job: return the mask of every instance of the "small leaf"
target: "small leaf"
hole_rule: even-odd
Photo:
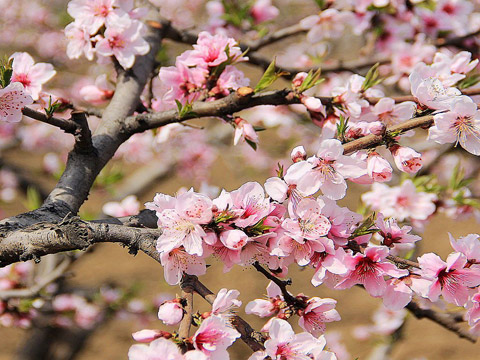
[[[377,63],[371,67],[367,73],[365,77],[365,79],[362,85],[362,91],[365,91],[370,88],[378,84],[383,80],[379,78],[378,66],[381,64]]]
[[[458,82],[457,87],[462,90],[473,86],[480,82],[480,74],[474,74],[470,76],[469,76],[462,80]]]
[[[256,93],[262,90],[263,90],[269,86],[276,80],[280,77],[284,75],[288,75],[290,73],[284,72],[276,72],[276,67],[275,58],[270,64],[266,70],[262,77],[254,89]]]
[[[341,142],[345,142],[345,135],[348,128],[348,124],[349,118],[345,118],[342,114],[341,116],[340,114],[339,123],[337,123],[337,137]]]
[[[310,70],[307,76],[302,83],[298,89],[298,92],[301,93],[319,84],[324,81],[324,79],[320,79],[321,71],[321,69],[317,69],[316,71]]]
[[[40,207],[42,203],[42,201],[41,197],[39,193],[36,189],[32,187],[28,187],[27,190],[27,200],[26,207],[30,210],[34,210]]]

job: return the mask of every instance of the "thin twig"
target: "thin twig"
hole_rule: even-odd
[[[466,339],[474,344],[477,340],[477,338],[466,330],[461,327],[456,320],[455,316],[451,316],[448,314],[443,313],[439,313],[433,310],[429,309],[422,309],[418,304],[412,301],[405,307],[418,319],[427,318],[435,322],[445,328],[455,333],[460,337]]]
[[[63,276],[65,272],[69,267],[73,261],[73,257],[66,257],[54,270],[42,277],[36,280],[35,284],[28,288],[7,290],[0,291],[0,300],[7,300],[11,298],[33,298],[39,295],[40,292],[47,286]]]
[[[77,125],[72,120],[54,117],[52,115],[51,117],[41,112],[32,109],[28,107],[24,107],[22,110],[23,115],[42,122],[55,126],[61,129],[67,133],[74,134],[77,129]]]

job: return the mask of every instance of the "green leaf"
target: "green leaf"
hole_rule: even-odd
[[[12,63],[13,65],[13,59],[9,59],[6,57],[0,60],[0,84],[2,88],[4,88],[10,84],[12,73],[13,75]]]
[[[340,114],[339,123],[335,124],[337,125],[337,137],[341,142],[345,142],[345,134],[348,128],[348,124],[349,118],[345,118],[342,114],[341,116]]]
[[[182,103],[176,99],[175,100],[177,106],[180,119],[183,119],[187,117],[194,117],[198,115],[196,113],[192,111],[193,108],[192,103],[186,102],[185,106],[184,104],[183,106]]]
[[[365,91],[370,88],[382,82],[382,79],[379,78],[378,66],[381,64],[377,63],[371,67],[367,73],[365,77],[365,79],[362,85],[362,91]]]
[[[376,228],[372,228],[375,223],[376,215],[375,211],[361,223],[349,238],[349,239],[353,239],[357,237],[365,235],[374,233],[379,231],[380,230]]]
[[[480,82],[480,74],[473,74],[458,82],[456,87],[462,90],[462,89],[466,89],[475,85]]]
[[[39,193],[36,189],[32,187],[28,187],[26,197],[27,195],[27,200],[26,205],[27,209],[31,211],[36,209],[40,207],[42,203],[42,201],[41,197]]]
[[[307,76],[304,80],[300,86],[297,91],[300,93],[302,93],[307,90],[319,84],[324,81],[324,79],[320,79],[321,71],[321,69],[317,69],[316,71],[310,70]]]
[[[263,90],[272,84],[280,77],[289,73],[285,72],[276,72],[276,67],[275,58],[270,64],[266,70],[262,77],[256,86],[254,90],[256,92]]]

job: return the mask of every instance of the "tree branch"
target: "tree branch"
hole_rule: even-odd
[[[455,316],[451,316],[448,314],[443,313],[439,313],[433,310],[429,309],[422,309],[418,304],[412,301],[405,307],[418,319],[427,318],[435,322],[445,328],[455,333],[460,337],[466,339],[474,344],[477,340],[477,338],[461,327],[456,320]]]
[[[28,107],[24,107],[22,110],[23,115],[31,118],[51,125],[57,127],[61,129],[65,132],[70,134],[74,134],[77,130],[77,126],[75,122],[69,119],[57,118],[58,117],[49,116],[39,111],[37,111]]]
[[[184,300],[185,298],[186,304],[184,307],[185,313],[179,327],[178,333],[181,338],[184,339],[188,338],[192,322],[194,309],[193,308],[193,295],[194,289],[189,282],[185,276],[184,276],[181,281],[180,285],[182,289],[182,293],[181,295]]]
[[[28,288],[7,290],[0,291],[0,300],[7,300],[11,298],[32,298],[38,296],[41,291],[47,286],[62,277],[71,264],[73,260],[71,257],[66,257],[54,270],[39,279],[36,279],[35,284]]]

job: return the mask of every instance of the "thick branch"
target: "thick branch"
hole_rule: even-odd
[[[181,338],[185,339],[189,337],[190,328],[192,323],[194,309],[193,306],[193,301],[194,289],[188,281],[184,281],[185,277],[182,280],[180,285],[182,289],[182,295],[181,293],[182,298],[186,301],[186,305],[184,307],[185,313],[179,327],[178,333]]]
[[[20,230],[0,233],[0,266],[5,266],[15,262],[33,259],[37,260],[42,256],[67,251],[87,249],[91,244],[106,242],[120,243],[129,248],[131,253],[136,253],[139,249],[154,258],[159,260],[159,256],[155,248],[156,241],[161,234],[161,230],[135,228],[118,225],[93,223],[86,222],[74,217],[65,220],[58,224],[46,223],[39,223]]]

